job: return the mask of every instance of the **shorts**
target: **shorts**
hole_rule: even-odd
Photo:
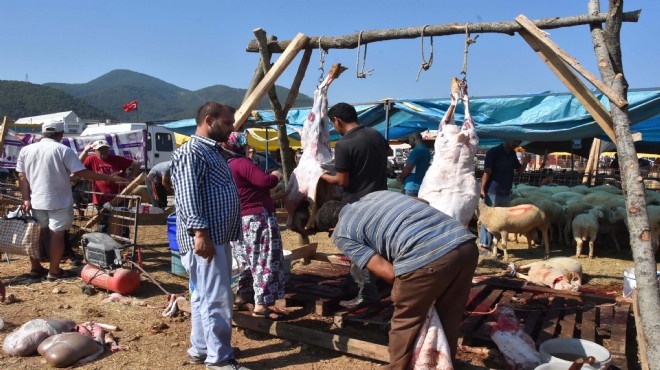
[[[41,228],[48,228],[53,231],[64,231],[69,229],[72,225],[74,216],[72,207],[67,207],[67,208],[52,210],[42,210],[32,209],[31,213],[38,222]]]

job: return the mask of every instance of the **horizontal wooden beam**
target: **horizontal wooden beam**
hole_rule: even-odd
[[[425,36],[439,36],[465,34],[466,24],[451,23],[451,24],[412,27],[406,28],[363,31],[360,40],[360,45],[382,41],[402,39],[413,39],[421,37],[423,28]],[[566,17],[557,17],[541,19],[532,22],[539,28],[544,29],[551,29],[606,22],[608,13],[588,14]],[[322,48],[326,50],[333,49],[355,49],[358,45],[359,32],[352,34],[335,37],[311,37],[307,46],[314,48],[319,48],[319,39]],[[469,33],[501,33],[513,35],[523,28],[516,22],[485,22],[481,23],[472,23],[467,25]],[[268,50],[272,53],[282,53],[292,41],[290,40],[269,43]],[[638,22],[641,10],[623,13],[623,22]],[[259,52],[258,42],[252,39],[246,48],[246,52]]]
[[[256,317],[235,311],[233,317],[233,322],[235,326],[242,328],[272,335],[282,338],[296,341],[328,349],[359,356],[383,362],[389,362],[389,356],[388,347],[386,346],[320,331],[306,328],[283,322],[278,322]]]
[[[557,45],[540,29],[530,20],[525,15],[520,15],[516,17],[516,22],[520,24],[524,29],[534,36],[537,40],[543,44],[579,73],[606,96],[616,105],[621,109],[625,108],[628,104],[627,100],[622,97],[607,86],[598,78],[580,64],[579,61],[566,52]]]
[[[572,71],[554,52],[542,43],[538,41],[536,37],[524,29],[519,30],[520,35],[566,86],[581,103],[607,135],[612,142],[616,143],[612,120],[610,114],[601,103],[576,75]]]
[[[240,108],[235,112],[234,117],[235,120],[234,127],[235,131],[240,128],[252,111],[289,65],[295,58],[300,51],[307,46],[309,38],[300,32],[287,47],[286,51],[281,55],[252,92],[243,102]]]

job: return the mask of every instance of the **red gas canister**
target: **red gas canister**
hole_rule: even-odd
[[[82,269],[81,278],[86,284],[90,284],[98,288],[115,292],[125,295],[132,293],[139,287],[140,281],[140,277],[138,273],[132,270],[121,268],[107,271],[107,272],[89,264]]]

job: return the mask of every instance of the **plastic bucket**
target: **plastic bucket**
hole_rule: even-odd
[[[171,273],[175,275],[187,277],[188,275],[181,261],[180,255],[178,250],[171,250]]]
[[[170,250],[174,251],[178,251],[179,247],[176,238],[176,214],[171,214],[171,215],[167,217],[167,233],[169,242]]]
[[[568,369],[570,365],[563,364],[552,362],[554,363],[548,363],[542,364],[536,367],[534,370],[566,370]]]
[[[581,369],[590,370],[604,370],[609,368],[612,360],[609,351],[605,348],[593,342],[581,339],[571,338],[556,338],[545,341],[541,344],[539,350],[541,363],[557,363],[565,366],[566,370],[572,364],[575,359],[580,358],[585,358],[591,355],[597,360],[592,366],[585,364]]]
[[[635,269],[633,268],[628,268],[623,271],[624,280],[623,289],[623,296],[631,299],[633,290],[637,288],[636,284]],[[657,276],[660,280],[660,271],[657,272]]]

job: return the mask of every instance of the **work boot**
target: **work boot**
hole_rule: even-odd
[[[230,359],[224,361],[220,363],[210,365],[206,365],[206,369],[209,370],[248,370],[250,369],[241,365],[234,359]]]

